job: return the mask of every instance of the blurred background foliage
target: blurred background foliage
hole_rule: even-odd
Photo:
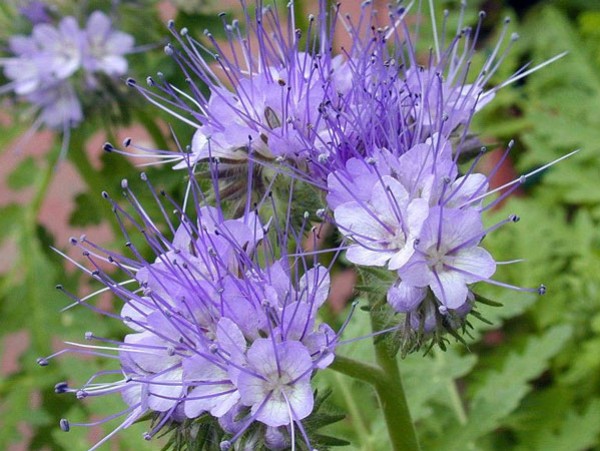
[[[425,355],[412,355],[400,362],[412,411],[425,450],[478,450],[561,451],[600,450],[600,3],[594,0],[517,1],[488,0],[468,2],[471,19],[480,8],[488,12],[480,50],[490,52],[505,15],[513,19],[510,29],[521,36],[493,82],[499,82],[530,60],[535,65],[566,50],[568,55],[526,79],[500,91],[494,101],[479,114],[473,128],[490,149],[515,139],[511,163],[503,172],[526,173],[576,148],[582,151],[530,181],[516,195],[486,217],[491,224],[513,212],[522,220],[485,237],[485,245],[498,260],[526,259],[517,265],[500,266],[496,279],[518,286],[536,286],[542,281],[549,289],[543,298],[489,286],[478,287],[479,293],[504,305],[484,312],[491,325],[476,321],[467,347],[461,344]],[[74,422],[102,418],[122,409],[121,399],[103,397],[102,401],[89,403],[54,394],[54,383],[64,380],[80,383],[107,363],[96,358],[65,357],[54,361],[46,368],[37,367],[35,359],[59,349],[61,340],[81,341],[86,330],[118,339],[125,331],[121,325],[80,307],[58,313],[71,302],[53,288],[58,282],[79,295],[96,288],[50,247],[66,251],[66,242],[59,242],[39,217],[50,185],[55,182],[61,165],[73,165],[83,182],[73,201],[68,228],[78,232],[102,225],[109,229],[105,244],[114,248],[123,244],[99,191],[105,189],[118,198],[120,180],[126,176],[139,196],[147,198],[133,162],[116,155],[99,153],[92,143],[124,138],[122,127],[138,124],[149,133],[148,141],[152,147],[176,148],[167,123],[182,144],[188,142],[192,131],[137,98],[128,99],[120,124],[96,116],[73,133],[67,160],[57,162],[61,137],[42,136],[53,144],[42,157],[13,152],[14,142],[29,128],[6,114],[1,123],[0,144],[2,161],[11,168],[0,186],[7,193],[25,193],[25,200],[6,195],[0,208],[0,308],[3,366],[0,375],[0,449],[71,450],[86,449],[116,425],[110,423],[101,430],[80,428],[64,435],[58,427],[58,418],[67,417]],[[331,371],[317,374],[318,387],[334,387],[333,402],[347,417],[327,431],[354,444],[342,449],[387,450],[387,435],[370,388]],[[161,70],[176,86],[186,84],[176,66],[160,51],[168,34],[155,1],[119,2],[123,30],[135,34],[137,45],[157,44],[130,58],[132,76],[140,79]],[[185,3],[185,12],[164,1],[179,23],[200,35],[205,28],[219,29],[215,5]],[[143,423],[123,432],[105,449],[138,450],[160,449],[160,444],[142,440]],[[182,175],[168,167],[145,167],[153,183],[181,199]],[[340,353],[368,360],[372,351],[365,339],[342,347]],[[345,337],[368,335],[367,313],[358,311]],[[17,26],[8,2],[0,10],[0,29],[13,30]],[[442,7],[456,7],[457,1],[435,1]],[[490,151],[487,167],[491,166],[498,151]],[[5,99],[2,110],[15,112]],[[55,2],[63,9],[68,2]]]

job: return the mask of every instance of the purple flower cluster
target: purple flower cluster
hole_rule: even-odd
[[[487,232],[518,219],[516,215],[485,229],[481,215],[525,179],[515,180],[496,200],[483,204],[498,191],[489,189],[489,177],[475,171],[482,152],[476,152],[473,164],[462,164],[476,142],[470,129],[473,116],[493,98],[497,90],[539,68],[519,72],[495,88],[486,87],[504,58],[507,28],[478,73],[469,74],[483,15],[473,30],[461,22],[452,37],[434,32],[434,44],[427,61],[420,61],[405,8],[388,7],[388,23],[383,27],[371,2],[364,2],[356,22],[320,0],[318,16],[308,16],[306,36],[298,32],[293,1],[288,4],[287,25],[280,18],[276,4],[267,8],[258,0],[254,18],[242,0],[247,26],[221,16],[228,43],[221,44],[207,31],[205,37],[214,49],[212,61],[206,58],[208,45],[169,24],[178,44],[165,47],[188,80],[188,91],[173,86],[162,74],[147,79],[148,89],[130,78],[127,83],[156,105],[195,129],[188,151],[154,153],[190,172],[189,196],[196,208],[190,217],[172,200],[180,226],[174,226],[159,201],[172,238],[165,237],[124,182],[123,188],[137,214],[135,218],[111,200],[121,222],[125,218],[142,233],[154,256],[145,260],[124,230],[132,256],[128,257],[101,248],[84,238],[72,242],[83,250],[93,269],[85,269],[125,303],[117,318],[132,330],[121,342],[86,334],[86,338],[107,344],[86,346],[80,351],[103,355],[111,349],[121,368],[111,373],[100,373],[78,389],[59,383],[58,392],[74,392],[81,398],[119,392],[128,405],[120,430],[149,412],[155,417],[148,439],[169,423],[209,417],[223,432],[220,448],[225,450],[257,428],[265,448],[285,449],[299,434],[310,448],[310,439],[302,422],[312,414],[315,402],[310,380],[315,372],[332,364],[339,334],[316,318],[329,293],[329,270],[310,259],[301,246],[309,219],[319,218],[336,226],[343,243],[331,252],[346,250],[346,259],[357,266],[382,268],[390,282],[386,287],[391,316],[405,314],[405,323],[398,326],[411,350],[462,326],[476,299],[471,285],[481,281],[507,286],[492,280],[498,262],[480,245]],[[214,198],[227,197],[219,188],[220,176],[240,177],[245,194],[266,185],[256,204],[247,195],[240,216],[229,220],[220,205],[210,206],[192,175],[199,164],[213,180]],[[59,56],[71,63],[59,65],[64,78],[78,67],[115,74],[125,69],[120,56],[112,52],[109,32],[97,40],[90,60],[81,49]],[[312,200],[318,211],[305,212],[295,201],[295,186],[310,184],[322,191]],[[285,219],[277,216],[278,206],[271,196],[276,176],[286,188]],[[333,38],[340,22],[349,33],[351,45],[336,52]],[[280,171],[267,184],[255,179],[254,166]],[[15,77],[15,88],[35,91],[42,81]],[[120,282],[101,269],[107,262],[128,277]],[[242,170],[226,173],[221,169],[236,166]],[[291,226],[300,216],[300,232]],[[75,302],[96,309],[86,299]],[[266,209],[271,221],[260,220]],[[120,152],[109,143],[104,149]],[[64,419],[63,430],[72,426]]]
[[[503,28],[502,37],[477,75],[469,74],[483,15],[474,30],[459,23],[455,36],[436,36],[434,47],[425,66],[418,61],[403,8],[390,12],[390,27],[370,27],[371,23],[348,25],[354,34],[371,36],[361,42],[364,56],[355,55],[352,78],[358,85],[341,114],[351,126],[333,127],[335,138],[327,156],[320,159],[320,172],[326,175],[327,208],[331,213],[321,212],[337,226],[347,245],[346,259],[360,266],[379,267],[392,271],[396,278],[387,291],[387,302],[397,312],[405,314],[405,330],[416,332],[418,337],[459,327],[474,305],[475,296],[470,285],[482,281],[503,285],[492,280],[497,262],[480,244],[487,233],[504,224],[518,221],[514,215],[488,229],[483,226],[482,213],[496,204],[497,200],[484,205],[483,201],[491,195],[488,176],[476,172],[476,164],[486,148],[475,154],[476,158],[470,166],[461,167],[460,163],[473,141],[470,126],[473,116],[492,99],[497,89],[525,75],[519,72],[498,87],[486,90],[486,84],[505,56],[499,53],[508,25]],[[421,337],[413,345],[420,346]],[[513,188],[523,181],[514,181]]]
[[[150,90],[131,82],[145,97],[197,128],[188,153],[184,153],[175,168],[186,168],[214,158],[228,165],[253,161],[282,170],[326,192],[326,208],[319,211],[320,216],[333,222],[347,242],[347,259],[360,266],[384,267],[396,274],[396,280],[389,288],[387,299],[395,311],[406,314],[408,328],[429,333],[450,318],[462,320],[473,306],[472,283],[490,281],[497,267],[494,258],[479,245],[487,232],[480,215],[494,204],[483,205],[482,201],[490,195],[488,177],[475,171],[475,165],[483,152],[475,151],[475,163],[463,170],[458,162],[475,148],[484,150],[469,128],[474,115],[493,99],[496,91],[544,65],[519,71],[497,87],[485,88],[518,35],[508,36],[508,21],[504,24],[500,39],[476,74],[471,69],[477,39],[484,16],[482,12],[474,29],[464,24],[464,8],[454,35],[445,24],[440,34],[434,23],[434,42],[428,60],[420,61],[405,8],[389,6],[386,26],[377,22],[382,19],[371,2],[364,2],[356,22],[340,13],[340,4],[329,11],[324,0],[319,2],[319,16],[308,16],[308,37],[303,45],[296,27],[292,3],[285,28],[275,7],[258,7],[253,21],[247,13],[248,31],[243,34],[237,22],[224,23],[230,49],[219,45],[209,32],[204,33],[214,48],[214,65],[203,56],[206,47],[190,36],[188,30],[172,31],[183,50],[170,45],[165,49],[181,67],[190,81],[195,78],[209,87],[208,96],[197,88],[187,95],[164,80],[149,79]],[[339,21],[351,36],[351,46],[336,55],[333,39]],[[517,219],[513,215],[503,223]]]
[[[274,232],[283,239],[289,230],[269,231],[254,211],[246,210],[241,218],[226,219],[221,209],[208,206],[197,207],[195,221],[179,211],[180,225],[176,228],[169,223],[174,238],[169,239],[161,233],[124,182],[125,194],[137,210],[139,218],[134,219],[115,202],[111,200],[119,218],[129,218],[142,232],[156,257],[148,262],[129,241],[132,258],[99,248],[84,237],[71,240],[88,259],[92,269],[87,271],[123,301],[123,307],[116,317],[132,330],[120,343],[87,333],[85,339],[101,343],[72,348],[60,352],[88,352],[95,354],[111,349],[120,366],[119,370],[99,373],[81,387],[73,388],[61,383],[58,391],[75,393],[79,399],[119,392],[129,407],[122,414],[127,417],[118,429],[125,428],[148,412],[155,415],[155,426],[145,435],[148,440],[167,424],[211,415],[227,435],[220,448],[226,449],[250,428],[262,423],[266,436],[273,435],[292,442],[298,429],[307,440],[301,421],[313,412],[314,398],[310,380],[315,371],[326,367],[333,361],[337,335],[328,325],[317,323],[316,312],[328,297],[330,281],[328,270],[318,264],[310,266],[304,258],[286,256],[286,243],[275,242],[266,235]],[[100,268],[107,262],[129,278],[119,283]],[[94,309],[87,301],[76,298],[76,302]],[[62,428],[67,430],[73,425],[63,419]],[[198,187],[193,185],[194,196],[197,200]]]
[[[128,34],[114,29],[110,17],[99,11],[94,11],[89,17],[84,29],[80,28],[75,17],[69,16],[62,18],[56,26],[44,21],[35,24],[30,36],[18,35],[12,36],[9,40],[9,48],[14,56],[3,58],[0,63],[9,82],[1,90],[5,92],[11,91],[16,95],[30,103],[39,115],[36,124],[63,131],[79,124],[83,119],[82,107],[78,92],[81,88],[75,74],[82,73],[84,91],[97,88],[99,74],[116,77],[126,74],[128,65],[124,55],[133,50],[133,38]]]
[[[435,324],[421,309],[425,301],[434,303],[442,315],[452,311],[466,314],[473,299],[469,287],[473,283],[489,279],[495,272],[496,264],[491,255],[479,245],[487,231],[483,228],[481,200],[489,188],[487,178],[481,174],[471,173],[460,176],[453,157],[451,144],[438,133],[407,150],[398,157],[385,148],[381,148],[368,159],[351,158],[346,164],[346,168],[335,171],[328,176],[328,205],[333,213],[333,219],[342,235],[350,240],[346,256],[351,262],[361,266],[384,267],[397,273],[398,279],[388,290],[387,301],[396,311],[410,314],[409,319],[417,329],[423,320],[432,330]],[[429,315],[433,312],[426,306]]]
[[[242,29],[237,19],[228,24],[222,16],[227,43],[219,43],[207,30],[204,35],[214,49],[214,62],[205,58],[206,46],[192,37],[187,29],[176,30],[172,21],[169,26],[180,47],[170,44],[165,47],[165,52],[175,60],[190,82],[191,90],[188,94],[173,86],[160,73],[158,78],[148,77],[149,90],[130,79],[130,84],[143,94],[148,100],[196,129],[189,151],[179,157],[176,169],[184,169],[201,161],[217,158],[224,163],[245,163],[249,160],[256,160],[266,164],[276,161],[287,161],[306,168],[312,153],[321,149],[325,152],[332,131],[324,117],[325,111],[339,107],[337,100],[350,95],[352,88],[352,72],[347,60],[341,55],[332,55],[333,49],[328,47],[332,41],[336,19],[330,20],[325,1],[321,1],[319,16],[309,16],[306,36],[297,28],[293,2],[288,3],[287,26],[281,17],[276,4],[265,6],[259,1],[253,18],[244,4],[246,23]],[[199,86],[207,86],[208,93]],[[317,47],[316,39],[322,40]]]

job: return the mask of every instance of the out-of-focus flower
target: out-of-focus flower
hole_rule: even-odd
[[[37,116],[33,129],[43,125],[49,128],[67,133],[70,128],[75,127],[83,121],[85,100],[92,90],[101,89],[98,77],[102,75],[114,79],[125,74],[128,67],[125,55],[133,50],[133,38],[127,34],[114,29],[110,18],[100,11],[94,11],[89,17],[85,29],[80,28],[76,18],[71,16],[63,17],[55,26],[47,20],[35,20],[31,35],[14,35],[9,40],[9,48],[13,55],[0,60],[5,75],[9,82],[0,89],[4,92],[12,92],[18,99],[29,103]],[[34,8],[35,3],[28,6]]]
[[[94,11],[88,19],[84,33],[84,43],[82,46],[82,66],[85,71],[92,74],[98,72],[102,72],[110,76],[123,76],[127,71],[128,66],[125,55],[133,49],[134,41],[132,36],[124,32],[113,29],[111,19],[100,11]]]
[[[32,0],[27,3],[19,8],[19,12],[29,20],[32,24],[47,23],[51,22],[52,18],[51,18],[49,5],[43,1],[37,0]]]

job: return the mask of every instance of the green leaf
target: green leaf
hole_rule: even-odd
[[[16,204],[9,204],[11,205],[4,206],[0,208],[0,229],[3,233],[0,233],[0,243],[1,243],[12,234],[13,234],[14,230],[21,226],[23,219],[23,211],[22,207]]]
[[[537,376],[547,368],[549,359],[557,354],[571,335],[572,331],[568,325],[554,327],[539,337],[532,336],[527,340],[525,348],[521,353],[512,351],[505,361],[503,367],[500,371],[492,371],[482,376],[482,382],[475,392],[469,405],[468,414],[468,422],[460,428],[451,428],[437,441],[432,449],[448,451],[453,450],[460,451],[466,449],[479,438],[492,431],[500,425],[503,419],[516,409],[523,397],[532,389],[528,382]]]
[[[562,423],[558,429],[541,429],[535,436],[531,438],[532,445],[530,449],[537,451],[581,451],[589,449],[597,445],[600,432],[600,399],[596,398],[589,403],[587,407],[583,412],[579,413],[573,409],[567,412]]]
[[[75,207],[69,218],[69,224],[75,226],[83,227],[84,226],[100,224],[103,219],[102,212],[101,212],[94,208],[89,207],[94,204],[94,201],[89,193],[81,193],[76,195],[75,200]]]
[[[453,409],[458,418],[462,418],[462,408],[457,404],[458,395],[455,380],[469,373],[477,362],[477,356],[473,354],[461,355],[456,346],[450,348],[445,352],[437,349],[426,356],[418,354],[412,354],[399,361],[411,413],[414,421],[424,420],[434,414],[433,403],[444,405]],[[423,375],[427,375],[427,384],[423,379]]]
[[[39,175],[39,170],[35,159],[30,156],[21,161],[15,169],[10,174],[7,179],[7,183],[10,188],[14,190],[20,190],[32,184]]]

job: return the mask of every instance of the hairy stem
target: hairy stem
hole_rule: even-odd
[[[388,430],[391,448],[395,451],[419,451],[420,447],[405,396],[401,376],[395,356],[390,355],[384,340],[378,340],[374,342],[377,366],[364,362],[338,355],[329,368],[351,377],[368,383],[374,387],[381,406]],[[382,329],[376,318],[372,316],[373,331],[377,331]]]
[[[333,370],[351,377],[368,383],[372,385],[376,385],[380,383],[385,379],[385,375],[380,368],[370,364],[339,355],[337,355],[333,363],[328,367]]]
[[[377,363],[385,375],[385,379],[374,386],[385,418],[391,445],[394,451],[420,451],[418,439],[408,406],[396,357],[390,353],[385,340],[378,340],[375,336],[374,343]],[[376,316],[372,312],[371,317],[372,328],[374,332],[384,329]]]

